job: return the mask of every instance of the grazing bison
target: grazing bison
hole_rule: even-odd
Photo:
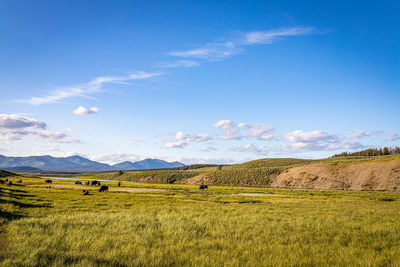
[[[98,181],[94,180],[92,181],[91,182],[92,187],[94,185],[99,185],[100,183]]]
[[[203,190],[208,188],[208,185],[200,185],[200,189]]]
[[[119,183],[118,181],[118,187],[122,186],[121,185],[120,181]]]
[[[108,189],[108,186],[104,186],[104,185],[100,187],[99,192],[103,192],[108,191],[109,187]]]
[[[45,183],[52,183],[52,180],[45,180]]]
[[[75,184],[83,185],[82,184],[82,182],[78,181],[76,181]]]
[[[7,183],[8,186],[11,186],[13,184],[11,180],[10,179]]]
[[[87,190],[83,190],[82,196],[83,195],[89,195],[89,191]]]
[[[17,183],[22,183],[22,179],[18,179],[20,180],[17,180]]]
[[[90,181],[88,181],[84,184],[89,185],[90,185]]]

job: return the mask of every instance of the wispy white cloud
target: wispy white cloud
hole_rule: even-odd
[[[5,131],[0,133],[0,138],[7,143],[11,141],[18,141],[23,139],[26,137],[30,137],[38,139],[42,139],[49,142],[64,143],[77,143],[81,142],[79,140],[70,138],[67,134],[60,132],[45,131],[27,130],[20,130],[16,131]]]
[[[168,149],[169,148],[183,148],[187,146],[187,143],[185,142],[180,141],[178,142],[170,142],[163,145],[163,147]]]
[[[380,135],[384,134],[384,131],[382,130],[375,130],[371,132],[371,135],[375,136],[376,135]]]
[[[221,129],[223,131],[223,135],[220,138],[224,140],[239,140],[245,138],[249,139],[266,140],[271,140],[276,137],[270,132],[274,131],[274,128],[268,125],[258,123],[254,124],[237,123],[231,120],[221,120],[212,125],[213,127]],[[247,133],[244,133],[240,130],[247,130]]]
[[[310,34],[315,30],[311,27],[293,27],[291,28],[284,28],[267,31],[255,31],[244,33],[238,39],[226,42],[208,43],[207,44],[197,48],[186,50],[168,52],[168,55],[183,58],[195,58],[208,60],[212,61],[216,60],[220,60],[236,54],[246,46],[257,44],[270,44],[281,38],[293,36],[298,36]]]
[[[113,153],[109,154],[101,154],[94,156],[90,157],[92,160],[104,163],[113,164],[120,163],[126,161],[128,161],[135,162],[140,160],[143,159],[143,158],[135,154],[121,153]]]
[[[241,128],[245,126],[244,124],[238,124],[235,122],[231,120],[221,120],[212,125],[216,128],[222,129],[223,133],[223,136],[222,134],[221,139],[226,140],[240,140],[243,136],[239,134]]]
[[[43,122],[36,120],[32,118],[23,117],[23,116],[15,114],[0,114],[0,128],[5,129],[13,129],[28,128],[28,127],[44,129],[47,126],[45,122]]]
[[[400,140],[400,135],[397,133],[393,133],[389,134],[386,138],[387,141],[395,141]]]
[[[206,147],[201,148],[201,151],[206,152],[217,151],[218,149],[214,147],[208,146]]]
[[[0,114],[0,140],[5,143],[9,143],[13,141],[18,141],[28,137],[45,140],[49,142],[66,143],[79,143],[80,141],[76,139],[70,138],[67,134],[60,132],[56,132],[50,131],[46,129],[47,125],[45,122],[39,121],[35,119],[22,116],[15,114]]]
[[[238,50],[233,42],[226,42],[224,43],[211,43],[207,44],[203,47],[189,50],[177,51],[169,52],[168,55],[177,57],[186,58],[197,58],[211,60],[216,60],[225,58],[234,54]]]
[[[9,152],[13,150],[11,147],[0,147],[0,151],[5,152]]]
[[[203,142],[211,140],[215,138],[221,139],[226,141],[235,140],[273,141],[274,146],[262,147],[260,142],[238,146],[231,149],[236,152],[246,152],[264,156],[272,153],[278,155],[284,155],[302,152],[319,151],[354,150],[367,148],[371,146],[358,142],[352,141],[352,139],[359,139],[379,134],[383,131],[374,131],[370,133],[363,131],[357,131],[345,136],[338,134],[334,134],[318,130],[311,131],[297,130],[280,135],[274,134],[275,129],[270,125],[258,123],[250,124],[242,123],[238,123],[232,120],[221,120],[211,125],[215,128],[220,129],[222,133],[213,135],[205,134],[189,134],[182,132],[176,132],[172,138],[170,138],[168,143],[164,144],[163,148],[184,148],[191,142]],[[216,147],[204,146],[200,151],[215,151]],[[398,140],[395,138],[400,138],[399,134],[392,134],[389,139]]]
[[[79,115],[85,115],[94,114],[99,112],[99,109],[97,107],[93,107],[88,109],[82,106],[80,106],[72,112],[74,113],[72,114]]]
[[[286,148],[289,153],[301,152],[316,151],[331,151],[343,149],[352,150],[365,148],[366,146],[361,143],[357,142],[353,142],[345,139],[340,135],[336,134],[331,134],[321,131],[316,130],[314,131],[306,132],[302,130],[298,130],[285,134],[285,139],[292,143],[284,144],[284,148]],[[361,136],[361,134],[357,134],[354,136]]]
[[[161,67],[168,68],[183,67],[188,68],[195,67],[201,65],[197,62],[192,60],[176,60],[178,61],[168,62],[162,62],[158,63],[158,66]]]
[[[367,137],[370,137],[371,135],[364,131],[360,130],[358,131],[356,131],[348,135],[347,136],[348,139],[353,139],[357,138],[359,139]]]
[[[212,140],[212,136],[207,134],[191,134],[180,131],[176,132],[171,141],[163,145],[164,148],[182,148],[187,147],[188,143],[195,142],[195,143],[204,142],[211,140]]]
[[[297,36],[309,34],[313,32],[315,28],[309,27],[293,27],[291,28],[278,29],[267,31],[257,31],[249,32],[245,34],[244,42],[242,42],[246,45],[257,44],[269,44],[275,41],[279,38],[293,36]]]
[[[269,125],[257,123],[253,124],[237,123],[231,120],[221,120],[212,125],[215,128],[221,129],[223,133],[219,137],[220,139],[225,140],[236,140],[247,139],[258,140],[262,141],[275,139],[276,137],[271,133],[275,129]],[[190,143],[194,142],[195,143],[204,142],[208,141],[213,140],[213,136],[209,134],[190,134],[180,131],[175,133],[173,137],[168,140],[168,142],[163,145],[163,148],[184,148]],[[267,154],[267,150],[257,149],[253,145],[249,145],[246,147],[242,147],[233,149],[239,153],[241,149],[243,152],[252,152],[261,155]],[[209,147],[203,147],[200,151],[208,152],[218,150],[214,147],[207,146]]]
[[[295,131],[285,134],[285,138],[290,141],[295,143],[298,142],[308,143],[322,141],[334,141],[338,140],[338,136],[337,135],[329,134],[328,133],[316,130],[315,131],[305,132],[302,130],[295,130]]]
[[[354,142],[345,140],[341,140],[341,141],[335,144],[332,144],[325,149],[326,150],[338,150],[342,149],[349,150],[354,150],[363,149],[368,147],[370,147],[359,142]]]
[[[325,132],[316,130],[315,131],[305,132],[302,130],[296,130],[285,134],[285,139],[292,143],[288,147],[289,151],[293,152],[306,151],[314,151],[327,150],[329,146],[331,146],[338,143],[340,139],[338,135],[329,134]]]
[[[265,149],[260,148],[253,144],[246,144],[246,145],[233,148],[233,151],[238,152],[254,153],[258,155],[265,156],[269,153],[269,150],[264,148]]]
[[[174,158],[164,158],[164,160],[173,161],[177,161],[181,162],[185,164],[230,164],[241,163],[246,161],[251,160],[251,158],[239,160],[234,158],[221,158],[201,157],[178,157]]]
[[[89,97],[89,95],[101,91],[102,86],[107,83],[125,83],[129,81],[136,80],[144,80],[159,76],[163,73],[149,73],[141,71],[124,76],[115,77],[111,76],[98,77],[84,84],[76,86],[64,87],[49,93],[48,95],[39,97],[31,97],[30,99],[20,100],[15,100],[18,102],[29,103],[27,104],[38,105],[58,102],[66,98],[79,97]]]
[[[269,125],[266,125],[257,123],[255,124],[250,125],[246,124],[242,124],[241,126],[247,128],[249,132],[249,133],[247,136],[247,138],[251,139],[264,140],[271,140],[275,138],[275,136],[270,132],[274,131],[274,128]]]
[[[207,134],[190,134],[180,131],[176,133],[173,139],[173,140],[177,141],[194,142],[203,142],[208,141],[212,139],[212,136]]]

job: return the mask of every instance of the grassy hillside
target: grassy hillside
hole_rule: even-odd
[[[4,178],[8,177],[17,176],[17,174],[4,170],[0,170],[0,178]]]
[[[202,183],[206,184],[221,185],[268,185],[272,177],[276,176],[286,169],[285,167],[268,167],[264,168],[229,168],[221,170],[203,172],[200,176],[187,179],[186,183],[193,184]]]
[[[84,176],[94,177],[98,179],[107,179],[120,180],[131,181],[154,182],[158,182],[167,183],[173,181],[179,181],[196,176],[204,172],[204,170],[200,169],[196,169],[194,170],[158,170],[136,171],[125,171],[121,174],[118,172],[93,173],[85,174]]]
[[[277,175],[286,169],[292,166],[297,166],[303,164],[307,164],[313,161],[308,160],[283,158],[281,159],[265,159],[257,160],[241,164],[222,166],[222,169],[215,165],[211,165],[201,166],[197,165],[193,168],[187,167],[183,170],[181,168],[177,169],[165,170],[131,171],[127,171],[122,174],[118,172],[98,173],[91,173],[86,175],[100,179],[109,179],[135,181],[162,182],[169,182],[174,181],[178,183],[183,182],[187,182],[188,179],[196,177],[200,175],[206,178],[206,182],[210,184],[231,185],[264,185],[268,184],[271,175]]]
[[[118,172],[96,173],[86,174],[85,176],[93,177],[99,179],[109,179],[148,182],[155,182],[168,183],[173,182],[178,183],[201,184],[201,183],[219,185],[269,185],[274,182],[275,178],[287,170],[295,167],[306,166],[312,164],[320,163],[342,167],[349,164],[373,162],[385,162],[400,159],[400,155],[388,155],[386,156],[364,157],[337,157],[324,159],[312,160],[289,158],[277,158],[256,160],[240,164],[222,166],[221,168],[215,165],[195,165],[192,169],[190,166],[183,169],[156,170],[140,171],[125,171],[122,175]],[[285,187],[285,183],[279,185]]]
[[[240,168],[238,169],[246,168],[260,168],[281,167],[285,167],[308,164],[314,161],[310,160],[292,158],[270,158],[265,159],[261,159],[248,162],[241,164],[226,166],[233,169]]]
[[[125,184],[119,189],[115,183],[105,182],[110,188],[110,192],[98,193],[98,187],[75,185],[73,181],[54,180],[49,190],[43,179],[25,179],[19,186],[0,186],[0,266],[230,266],[394,266],[400,262],[400,212],[400,195],[393,193],[344,192],[271,189],[263,187],[212,186],[204,192],[199,190],[198,186],[184,185],[173,185]],[[82,190],[88,188],[90,196],[81,196]]]

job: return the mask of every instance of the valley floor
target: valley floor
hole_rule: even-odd
[[[115,183],[102,183],[111,187],[109,192],[98,193],[98,187],[75,185],[73,181],[54,180],[49,189],[43,179],[23,178],[23,182],[12,186],[0,185],[0,266],[7,266],[178,266],[225,266],[328,265],[341,266],[346,265],[369,266],[374,265],[395,266],[400,264],[400,197],[399,193],[377,192],[357,192],[273,189],[261,187],[214,186],[202,191],[195,185],[124,184],[119,189]],[[89,189],[90,196],[81,195],[83,189]],[[18,178],[10,178],[15,182]]]

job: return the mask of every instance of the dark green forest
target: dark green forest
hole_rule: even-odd
[[[400,147],[396,146],[397,147],[391,147],[373,148],[364,150],[356,152],[341,152],[343,153],[333,155],[332,157],[354,156],[367,156],[365,157],[378,156],[389,155],[400,154]]]

